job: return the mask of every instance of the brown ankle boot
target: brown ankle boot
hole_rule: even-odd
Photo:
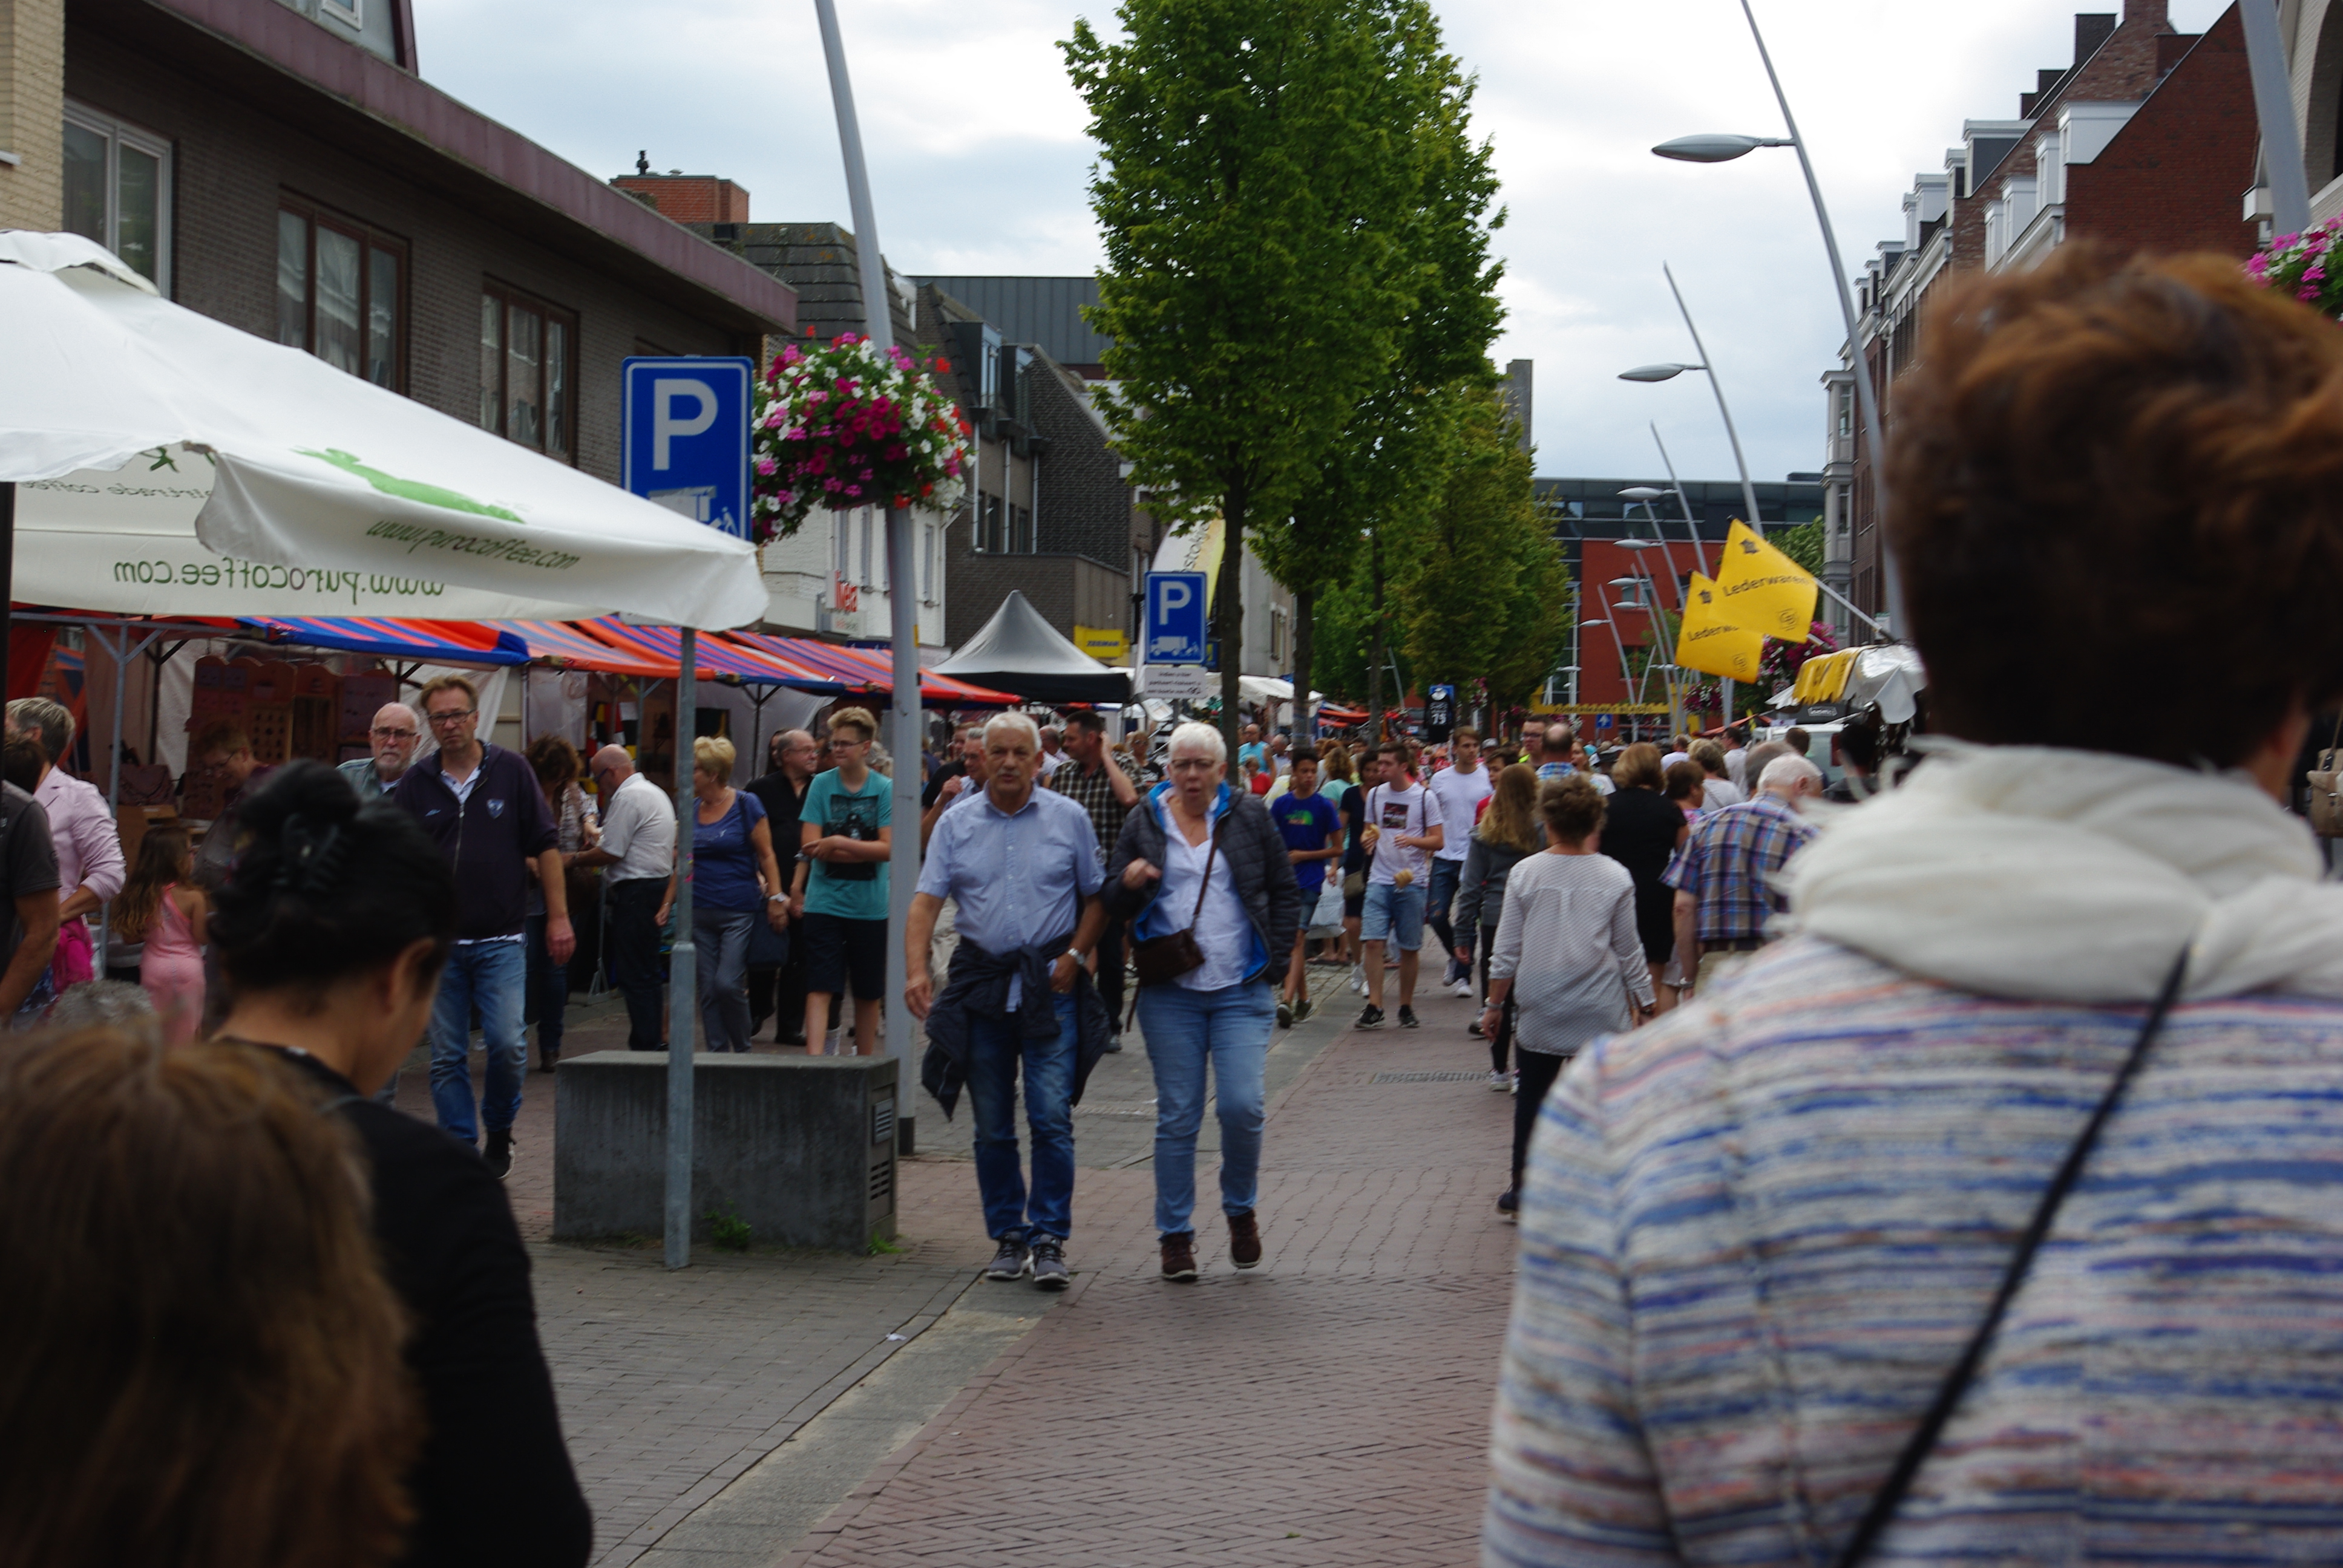
[[[1250,1212],[1228,1217],[1231,1238],[1231,1258],[1235,1266],[1242,1271],[1256,1267],[1262,1260],[1263,1249],[1256,1215]]]
[[[1192,1282],[1197,1278],[1198,1271],[1194,1254],[1192,1232],[1162,1237],[1161,1243],[1161,1277],[1167,1281]]]

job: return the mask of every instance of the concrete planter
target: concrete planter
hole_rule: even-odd
[[[751,1228],[752,1242],[858,1251],[895,1232],[897,1065],[890,1057],[841,1058],[699,1053],[694,1057],[693,1229],[696,1240],[709,1237],[710,1211],[731,1211]],[[558,1074],[554,1236],[561,1239],[664,1234],[667,1053],[615,1050],[563,1058]]]

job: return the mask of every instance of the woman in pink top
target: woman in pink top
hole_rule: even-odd
[[[202,950],[207,910],[206,896],[193,885],[193,851],[186,831],[172,825],[150,829],[140,843],[136,865],[112,910],[113,921],[123,940],[144,942],[140,980],[163,1020],[166,1041],[174,1046],[192,1041],[203,1016],[206,990]]]

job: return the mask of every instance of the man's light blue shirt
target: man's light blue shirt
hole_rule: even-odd
[[[1084,900],[1098,891],[1104,881],[1090,813],[1071,798],[1037,785],[1026,805],[1011,816],[1000,810],[988,787],[975,801],[958,801],[938,817],[916,891],[955,901],[957,934],[1001,957],[1076,929]],[[1013,980],[1009,1006],[1018,1006],[1018,988]]]

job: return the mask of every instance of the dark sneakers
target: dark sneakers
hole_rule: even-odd
[[[1295,1020],[1295,1011],[1292,1002],[1282,999],[1276,1003],[1276,1018],[1278,1025],[1282,1028],[1291,1028]]]
[[[1370,1030],[1381,1028],[1384,1024],[1385,1015],[1381,1008],[1370,1003],[1363,1010],[1357,1021],[1355,1027],[1361,1030]]]
[[[1192,1282],[1198,1277],[1192,1231],[1162,1237],[1161,1241],[1161,1272],[1164,1281]]]
[[[1509,1189],[1497,1199],[1497,1209],[1502,1219],[1508,1222],[1516,1222],[1518,1211],[1518,1191]]]
[[[1228,1216],[1231,1241],[1231,1258],[1236,1268],[1250,1271],[1262,1261],[1263,1250],[1257,1217],[1251,1211],[1242,1214]]]
[[[1031,1248],[1031,1267],[1034,1283],[1038,1289],[1053,1292],[1063,1291],[1071,1284],[1071,1272],[1064,1260],[1062,1241],[1053,1237],[1042,1236],[1035,1240]]]
[[[1297,998],[1294,1004],[1293,1014],[1294,1020],[1297,1023],[1307,1020],[1313,1012],[1313,1004],[1308,997]]]
[[[501,1181],[508,1177],[512,1164],[512,1151],[513,1143],[511,1131],[508,1129],[488,1129],[483,1159],[490,1173]]]
[[[994,1258],[983,1271],[984,1279],[1009,1283],[1022,1278],[1031,1265],[1031,1256],[1021,1237],[1010,1236],[1000,1239],[1000,1248]]]
[[[1397,1019],[1400,1027],[1406,1029],[1414,1029],[1419,1027],[1419,1021],[1412,1008],[1403,1004],[1398,1010]]]

